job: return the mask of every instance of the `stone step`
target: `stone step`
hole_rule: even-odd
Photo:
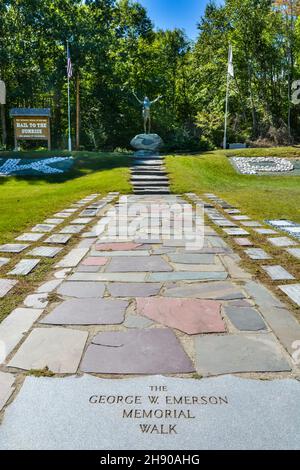
[[[170,190],[165,188],[155,188],[157,189],[149,188],[145,188],[142,190],[134,190],[134,194],[138,195],[159,194],[157,195],[164,194],[170,194]]]
[[[168,181],[168,179],[166,176],[148,175],[135,175],[137,176],[132,176],[131,179],[133,181],[138,181],[142,180],[149,181]]]
[[[143,165],[139,166],[138,165],[136,166],[131,167],[131,171],[150,171],[148,172],[155,171],[166,171],[164,166],[163,165],[159,166],[141,166]]]
[[[163,165],[163,160],[146,160],[142,159],[144,160],[134,160],[133,163],[135,165],[148,165]]]
[[[167,178],[167,175],[168,176],[166,172],[159,172],[155,171],[151,172],[145,172],[133,171],[135,172],[131,172],[131,177],[136,177],[147,176],[145,177],[152,176],[156,176],[160,177]]]
[[[169,182],[168,181],[162,182],[140,181],[142,182],[132,182],[132,186],[135,187],[153,186],[169,186]]]

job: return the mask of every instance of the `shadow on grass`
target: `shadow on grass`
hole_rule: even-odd
[[[30,175],[26,174],[15,175],[0,177],[0,184],[5,184],[13,179],[16,181],[22,181],[26,180],[29,184],[37,184],[41,182],[53,183],[58,184],[85,176],[91,173],[111,170],[119,168],[129,168],[132,163],[132,154],[128,153],[128,154],[104,152],[84,152],[50,151],[52,152],[44,151],[40,152],[0,152],[0,159],[18,158],[26,160],[41,160],[53,157],[66,157],[71,155],[74,159],[74,164],[72,168],[63,173],[55,174],[48,174],[38,173]]]

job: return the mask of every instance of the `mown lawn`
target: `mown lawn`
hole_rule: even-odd
[[[296,147],[284,147],[286,148],[254,149],[206,152],[198,156],[168,156],[166,160],[167,169],[170,175],[172,191],[176,193],[193,192],[200,194],[207,192],[213,192],[235,206],[242,209],[245,214],[262,221],[268,218],[287,218],[300,223],[300,176],[250,176],[238,174],[228,161],[228,157],[235,156],[261,156],[296,157],[300,158],[300,149]]]
[[[5,177],[0,177],[0,243],[12,241],[16,235],[37,223],[42,222],[45,218],[62,209],[71,203],[89,194],[94,193],[106,194],[110,191],[118,191],[122,193],[128,193],[132,191],[129,182],[130,174],[129,169],[131,156],[127,155],[111,153],[72,152],[75,162],[73,169],[67,173],[56,175]],[[0,158],[35,158],[70,155],[70,152],[28,152],[16,153],[0,152]]]

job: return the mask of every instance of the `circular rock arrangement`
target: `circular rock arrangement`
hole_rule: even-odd
[[[272,172],[279,173],[288,172],[294,170],[294,166],[292,162],[286,159],[282,159],[277,157],[253,157],[249,158],[241,157],[233,157],[231,160],[240,173],[249,175],[253,175],[264,172]]]

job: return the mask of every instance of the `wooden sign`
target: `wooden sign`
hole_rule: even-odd
[[[16,147],[17,149],[19,140],[47,140],[48,144],[49,151],[51,147],[50,118],[50,109],[12,109],[9,116],[13,117],[14,123],[15,149]]]

